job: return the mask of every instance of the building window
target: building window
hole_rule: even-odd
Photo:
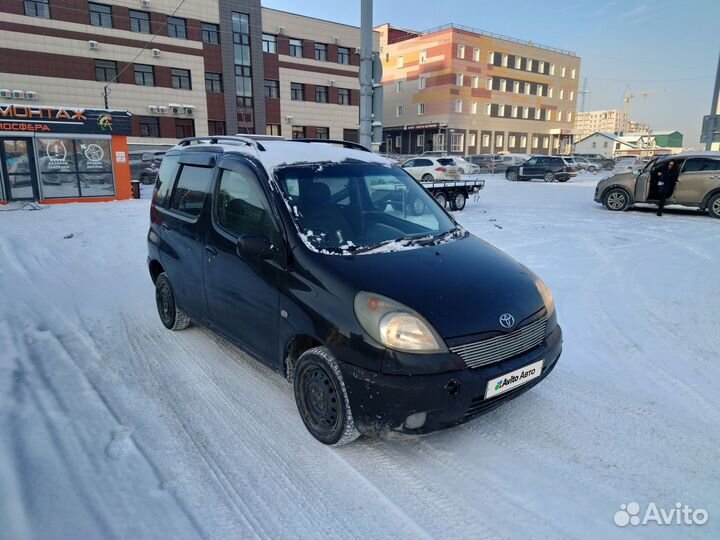
[[[562,121],[562,111],[558,110],[557,113],[557,121]]]
[[[321,86],[317,85],[315,88],[315,103],[328,103],[328,86]]]
[[[113,28],[112,19],[112,7],[108,5],[92,3],[88,3],[90,18],[90,24],[94,26]]]
[[[533,71],[533,65],[535,61],[531,59],[526,59],[526,71],[531,72],[529,71]]]
[[[172,88],[178,89],[191,90],[191,79],[189,70],[176,68],[171,68],[171,74]]]
[[[518,106],[512,106],[511,111],[511,117],[513,118],[517,118],[518,114]]]
[[[554,76],[555,74],[555,66],[554,64],[550,64],[550,66],[549,75]]]
[[[548,90],[548,97],[552,98],[554,92],[553,87],[549,87]]]
[[[398,68],[403,68],[404,66],[404,56],[401,55],[397,57],[396,66]]]
[[[524,149],[526,149],[527,145],[527,137],[525,136],[521,136],[520,139],[520,147]]]
[[[402,82],[403,81],[399,80],[397,81],[396,82],[396,93],[401,93],[402,89]]]
[[[574,100],[574,92],[572,89],[569,93],[569,100],[572,101]]]
[[[194,121],[193,119],[185,119],[175,118],[175,134],[176,138],[180,139],[195,136]]]
[[[503,146],[503,136],[502,134],[498,134],[495,138],[495,145],[496,149],[500,148],[500,150]]]
[[[419,63],[422,64],[426,63],[427,61],[427,50],[421,50],[419,56]]]
[[[486,116],[490,116],[491,112],[491,107],[492,107],[490,103],[486,103],[484,107]]]
[[[564,99],[564,89],[560,89],[559,94],[559,99]]]
[[[214,120],[208,120],[208,132],[210,136],[224,135],[226,134],[225,123],[224,121]]]
[[[456,113],[462,113],[463,105],[463,104],[462,100],[458,100],[455,100],[455,105],[454,109]]]
[[[531,83],[527,82],[525,82],[524,85],[524,92],[526,95],[530,95],[531,93]]]
[[[473,51],[473,56],[472,58],[474,62],[479,62],[480,60],[480,49],[478,48],[474,48]]]
[[[460,152],[464,151],[464,133],[451,133],[450,138],[450,152]]]
[[[504,67],[508,67],[508,55],[504,53],[501,56],[501,66]]]
[[[416,135],[416,149],[420,149],[424,148],[424,143],[425,137],[423,133],[421,133]]]
[[[263,52],[273,54],[277,54],[277,36],[268,34],[263,34],[262,37]]]
[[[495,53],[492,51],[491,50],[488,54],[488,64],[494,64]]]
[[[325,127],[317,127],[316,130],[316,138],[321,139],[329,139],[329,128]]]
[[[473,75],[471,79],[471,87],[474,88],[478,88],[479,86],[479,76],[475,75]]]
[[[573,114],[570,110],[567,114],[567,120],[568,122],[572,122],[572,118]]]
[[[135,84],[143,86],[155,86],[154,77],[154,67],[151,65],[138,64],[134,64],[134,70]]]
[[[490,135],[488,134],[483,134],[482,137],[482,146],[485,147],[489,147],[490,145]]]
[[[419,77],[418,82],[418,89],[420,89],[421,90],[426,88],[426,85],[427,77]]]
[[[130,28],[132,32],[150,34],[151,33],[150,20],[150,14],[146,12],[134,10],[129,10]]]
[[[478,112],[478,103],[476,102],[472,102],[471,107],[471,113],[473,114],[477,114]]]
[[[576,70],[574,67],[571,71],[571,79],[575,79],[576,77]]]
[[[249,26],[249,15],[237,12],[232,12],[231,17],[233,48],[233,52],[235,67],[236,102],[239,107],[245,108],[249,108],[253,106],[252,72],[251,63],[251,56]],[[247,113],[243,112],[243,119]]]
[[[292,126],[292,138],[294,139],[298,139],[305,138],[305,127],[303,126]]]
[[[50,18],[50,13],[49,9],[48,0],[24,0],[24,7],[25,15],[34,17],[45,18]]]
[[[107,82],[111,82],[115,80],[118,74],[117,65],[116,61],[100,60],[95,60],[95,71],[96,81]]]
[[[549,139],[547,136],[543,136],[542,143],[543,144],[543,148],[548,148],[549,144]]]
[[[501,79],[500,82],[500,91],[504,91],[503,92],[507,91],[507,80],[505,79]]]
[[[515,93],[519,93],[519,81],[513,81],[512,86],[512,92]]]
[[[545,69],[545,62],[541,61],[539,61],[539,65],[538,69],[539,73],[544,73]]]
[[[206,92],[211,93],[223,93],[222,84],[222,77],[220,73],[215,73],[205,72],[205,86]]]
[[[476,145],[476,133],[469,133],[468,136],[468,146],[473,147]]]
[[[538,148],[539,146],[539,140],[538,136],[533,136],[532,139],[532,148]]]
[[[425,104],[423,103],[418,103],[417,108],[417,113],[420,117],[421,116],[425,114]]]
[[[529,117],[529,108],[527,107],[523,107],[522,114],[523,119],[528,119]]]
[[[498,116],[500,117],[504,117],[505,115],[505,107],[507,107],[503,104],[502,104],[498,106]]]
[[[566,76],[566,68],[567,67],[563,66],[561,68],[561,77],[565,78]]]
[[[266,127],[266,134],[272,136],[281,136],[281,126],[277,124],[267,124]]]
[[[320,61],[327,61],[327,45],[322,43],[315,43],[315,60]]]
[[[488,90],[492,90],[493,83],[493,79],[492,77],[488,77],[486,81],[486,87]]]
[[[401,117],[403,114],[403,106],[401,105],[397,105],[396,108],[396,117]]]
[[[514,67],[515,69],[520,70],[521,68],[522,61],[522,57],[518,56],[515,56]]]
[[[463,86],[464,80],[464,75],[461,73],[457,73],[456,76],[456,85],[459,86]]]
[[[464,59],[465,57],[465,46],[462,44],[458,44],[457,47],[457,57],[461,59]]]
[[[341,88],[339,89],[338,90],[338,104],[341,105],[350,105],[350,90],[348,89]]]
[[[298,39],[289,39],[289,52],[290,56],[297,57],[303,57],[303,41]]]
[[[342,47],[338,47],[338,63],[348,65],[350,62],[350,51],[348,48]]]
[[[155,117],[139,116],[140,137],[153,137],[157,138],[160,137],[159,122],[158,118]]]
[[[220,42],[219,26],[215,24],[202,22],[201,28],[202,42],[210,44],[219,44]]]
[[[264,82],[265,98],[278,99],[279,97],[279,81],[273,80],[265,80]]]
[[[251,69],[249,66],[237,65],[235,66],[236,96],[238,105],[242,107],[252,107],[252,98],[253,94],[252,89],[252,84]]]
[[[300,83],[291,83],[291,100],[298,101],[304,101],[304,85]]]
[[[174,17],[167,17],[167,24],[168,36],[181,39],[187,39],[186,24],[186,20],[182,18]]]
[[[516,136],[512,135],[510,135],[508,139],[508,144],[509,148],[514,148],[516,144]]]

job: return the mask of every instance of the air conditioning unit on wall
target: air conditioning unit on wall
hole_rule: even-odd
[[[148,105],[148,112],[153,113],[158,113],[158,107],[155,105]]]
[[[13,99],[25,99],[25,92],[21,90],[14,90],[13,89],[12,94]]]
[[[141,6],[144,8],[149,8],[151,5],[151,1],[149,0],[141,0]]]
[[[181,106],[178,104],[177,104],[172,103],[168,104],[170,111],[173,114],[180,114],[181,110]]]
[[[98,42],[94,40],[89,40],[88,43],[88,48],[92,50],[97,50],[99,47]]]
[[[156,58],[161,56],[161,50],[156,48],[155,48],[153,49],[152,50],[152,56]]]
[[[158,108],[158,112],[162,114],[166,114],[168,111],[168,107],[166,106],[159,106]]]
[[[38,93],[34,91],[26,91],[25,94],[25,98],[28,100],[38,100],[39,98]]]
[[[11,90],[7,89],[0,89],[0,98],[4,98],[9,99],[12,97],[12,93]]]
[[[183,105],[184,111],[185,109],[185,114],[189,115],[193,115],[195,107],[196,106],[190,105]]]

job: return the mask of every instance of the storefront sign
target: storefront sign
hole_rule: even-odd
[[[34,106],[14,104],[0,104],[0,131],[51,133],[124,135],[129,135],[131,131],[130,118],[131,114],[125,111],[114,111],[98,109],[90,109],[56,106]]]
[[[430,123],[426,124],[408,125],[406,129],[409,130],[435,129],[439,128],[439,124],[437,123]]]
[[[126,163],[126,153],[122,151],[118,151],[115,153],[116,159],[115,158],[116,163]]]

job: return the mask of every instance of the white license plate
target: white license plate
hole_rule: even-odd
[[[492,379],[488,382],[485,395],[485,400],[518,387],[540,376],[544,360],[541,360],[522,367],[504,375]]]

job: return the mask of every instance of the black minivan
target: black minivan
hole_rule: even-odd
[[[148,262],[160,318],[168,330],[183,330],[192,321],[209,327],[292,381],[299,414],[311,435],[327,445],[345,444],[362,434],[379,435],[390,432],[421,434],[456,425],[490,410],[528,390],[551,372],[561,354],[562,340],[551,292],[534,273],[497,249],[467,232],[404,169],[356,144],[338,141],[295,141],[258,137],[208,137],[185,139],[165,154],[152,199]],[[396,193],[389,205],[387,193]]]

